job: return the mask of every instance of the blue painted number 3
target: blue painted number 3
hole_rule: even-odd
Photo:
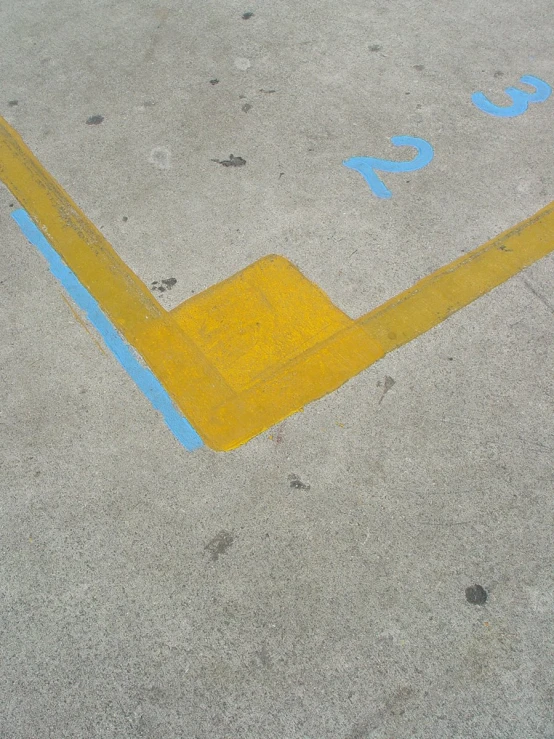
[[[494,104],[481,92],[477,92],[472,95],[472,101],[477,108],[486,113],[498,117],[515,117],[521,115],[527,110],[529,103],[536,103],[543,102],[548,99],[552,91],[551,87],[545,82],[539,78],[529,75],[525,75],[520,78],[520,82],[529,85],[535,89],[534,93],[525,92],[514,87],[507,87],[504,92],[512,99],[512,105],[506,106],[498,106]]]
[[[343,162],[345,166],[358,172],[363,176],[372,191],[377,197],[387,199],[391,198],[392,194],[376,173],[376,171],[395,173],[410,172],[418,170],[430,163],[434,155],[433,146],[423,139],[407,136],[396,136],[391,138],[391,142],[396,146],[407,146],[415,148],[417,152],[416,157],[409,161],[395,161],[369,157],[353,157]]]

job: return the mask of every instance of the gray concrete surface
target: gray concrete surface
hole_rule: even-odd
[[[26,242],[9,216],[14,198],[0,188],[0,436],[0,736],[7,739],[130,737],[213,739],[400,739],[412,737],[545,739],[554,736],[553,408],[554,259],[549,257],[291,419],[233,453],[185,452],[120,367],[75,317],[41,256]],[[549,0],[480,2],[306,0],[302,4],[125,0],[24,0],[0,5],[0,110],[146,283],[174,276],[178,284],[159,298],[169,308],[267,253],[284,253],[352,316],[363,313],[428,273],[554,201],[553,98],[511,121],[484,116],[471,105],[470,94],[481,89],[501,104],[503,89],[529,73],[554,83],[554,25]],[[435,160],[420,172],[386,178],[395,196],[388,203],[372,197],[360,176],[342,166],[342,159],[363,154],[392,158],[391,135],[422,136],[435,146]],[[476,583],[488,590],[485,605],[469,604],[464,591]],[[225,168],[212,161],[233,154],[248,161],[242,168]],[[290,487],[294,474],[310,489]],[[94,114],[105,117],[100,125],[85,124]]]

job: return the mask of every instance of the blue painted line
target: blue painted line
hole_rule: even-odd
[[[119,363],[149,400],[155,409],[161,413],[167,425],[177,439],[187,450],[192,451],[203,446],[202,440],[187,420],[176,408],[166,391],[151,371],[139,362],[133,350],[118,333],[95,300],[68,267],[42,234],[24,209],[18,209],[11,214],[26,238],[41,252],[48,262],[51,273],[55,276],[79,308],[85,312],[88,319],[102,337],[106,346],[113,354]]]

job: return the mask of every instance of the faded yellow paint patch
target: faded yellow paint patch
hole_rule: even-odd
[[[419,282],[415,286],[355,321],[340,311],[323,292],[283,257],[269,256],[189,300],[171,312],[163,309],[136,275],[119,258],[112,247],[35,158],[14,130],[0,117],[0,177],[73,272],[94,297],[122,336],[137,350],[178,407],[208,445],[217,450],[232,449],[333,390],[395,348],[410,341],[554,249],[554,203],[525,222]]]

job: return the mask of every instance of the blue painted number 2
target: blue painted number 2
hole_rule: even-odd
[[[506,106],[498,106],[494,104],[481,92],[477,92],[472,95],[472,101],[477,108],[486,113],[498,117],[515,117],[524,113],[527,109],[529,103],[534,103],[543,102],[548,99],[552,91],[551,87],[544,81],[536,77],[529,75],[525,75],[520,78],[521,82],[531,86],[535,89],[534,93],[525,92],[514,87],[507,87],[504,92],[513,100],[512,105]]]
[[[387,199],[391,198],[392,194],[376,173],[376,170],[384,172],[399,173],[416,171],[424,167],[432,161],[434,154],[433,146],[423,139],[407,136],[396,136],[391,138],[391,142],[396,146],[407,146],[415,148],[417,152],[416,157],[409,161],[394,161],[370,157],[353,157],[343,162],[345,166],[358,172],[363,176],[372,191],[377,197]]]

